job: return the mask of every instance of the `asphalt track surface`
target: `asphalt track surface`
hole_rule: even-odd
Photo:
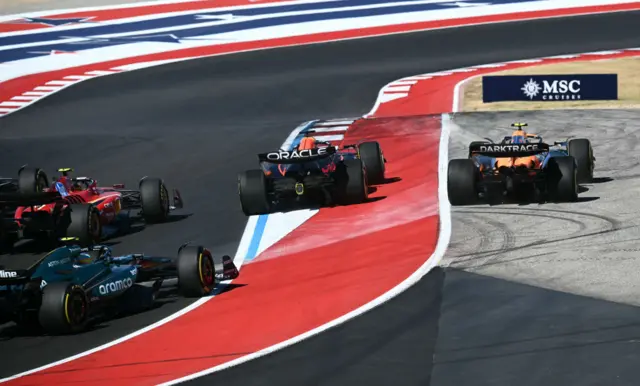
[[[154,226],[115,240],[115,252],[144,251],[148,253],[171,254],[186,240],[203,243],[218,253],[234,254],[246,222],[237,202],[235,173],[254,166],[256,152],[278,147],[296,125],[307,119],[349,117],[367,113],[381,87],[389,81],[413,74],[523,58],[640,46],[640,12],[625,13],[470,27],[238,54],[179,63],[92,80],[74,87],[0,120],[0,174],[12,176],[21,164],[41,165],[49,170],[70,166],[105,183],[124,182],[133,186],[143,175],[156,175],[182,190],[188,216],[167,224]],[[605,325],[612,340],[638,337],[640,313],[634,308],[518,284],[452,269],[435,270],[397,299],[338,328],[269,356],[197,381],[211,384],[212,380],[244,385],[273,384],[426,384],[456,384],[465,377],[474,384],[539,384],[540,380],[564,383],[598,384],[594,374],[621,374],[621,378],[606,378],[610,385],[636,376],[630,361],[621,361],[616,355],[628,358],[633,352],[607,351],[608,346],[578,342],[579,355],[550,347],[549,340],[561,345],[583,330],[599,330],[601,323],[593,322],[593,315],[610,318],[626,328],[625,333]],[[110,322],[95,330],[72,338],[28,336],[8,325],[0,331],[0,376],[7,376],[94,347],[147,325],[187,305],[189,301],[170,297],[161,308]],[[512,355],[500,346],[519,341],[527,355]],[[539,339],[556,321],[559,317],[564,323],[558,335]],[[582,367],[587,358],[604,366]],[[23,251],[26,258],[36,249],[27,245]],[[479,348],[479,355],[457,353]]]

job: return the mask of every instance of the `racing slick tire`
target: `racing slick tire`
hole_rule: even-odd
[[[577,201],[578,195],[577,169],[575,159],[571,156],[563,156],[550,158],[547,165],[548,187],[549,199],[554,202],[573,202]]]
[[[207,249],[201,246],[186,246],[179,251],[177,261],[177,265],[178,287],[181,294],[186,297],[202,297],[212,292],[215,286],[215,267],[212,255]]]
[[[384,182],[385,178],[385,160],[379,143],[375,141],[361,143],[358,147],[358,151],[359,157],[363,162],[368,184],[380,184]]]
[[[363,167],[363,162],[359,159],[348,159],[343,162],[344,171],[342,174],[343,180],[339,181],[340,187],[337,203],[344,205],[359,204],[365,202],[368,198],[368,190],[365,173]]]
[[[139,187],[142,211],[142,216],[147,223],[160,223],[166,221],[169,215],[170,209],[170,203],[169,192],[162,180],[158,178],[145,178],[140,181]]]
[[[578,183],[591,183],[593,179],[594,161],[593,150],[589,140],[580,138],[582,139],[573,139],[568,142],[567,146],[568,154],[574,158],[577,164],[577,177]]]
[[[448,166],[447,186],[448,196],[450,203],[455,206],[466,205],[471,205],[477,203],[478,199],[477,183],[478,171],[474,163],[471,159],[454,159],[449,161]]]
[[[26,167],[21,169],[18,174],[18,189],[19,193],[27,195],[32,194],[41,193],[44,189],[49,187],[49,182],[48,178],[46,174],[42,169],[36,168],[28,168]]]
[[[86,328],[88,320],[88,310],[89,304],[86,293],[80,285],[74,284],[67,282],[54,282],[45,286],[43,290],[42,301],[38,314],[38,322],[45,332],[54,335],[60,335],[80,332]]]
[[[248,216],[266,214],[270,213],[271,209],[268,199],[267,192],[267,180],[262,170],[248,170],[243,173],[238,175],[238,192],[243,213]]]
[[[70,210],[69,216],[70,222],[65,233],[67,237],[74,237],[78,239],[78,244],[84,247],[96,244],[101,240],[102,230],[102,225],[100,221],[100,215],[98,209],[94,206],[90,204],[71,204],[68,209]]]

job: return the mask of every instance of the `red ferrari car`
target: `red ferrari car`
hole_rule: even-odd
[[[178,189],[173,190],[173,203],[170,202],[169,192],[162,179],[145,177],[140,180],[138,190],[127,190],[123,184],[117,184],[110,187],[99,187],[96,180],[88,177],[71,177],[72,168],[62,168],[57,170],[63,174],[50,184],[46,173],[41,169],[23,167],[14,181],[16,186],[13,192],[0,194],[0,206],[4,215],[3,224],[4,239],[12,244],[19,239],[54,238],[75,237],[84,246],[91,245],[116,233],[126,231],[132,222],[131,210],[138,210],[138,216],[148,223],[156,223],[166,221],[171,211],[184,206]]]

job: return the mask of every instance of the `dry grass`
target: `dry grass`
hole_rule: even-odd
[[[496,111],[519,110],[542,110],[575,108],[588,109],[627,108],[640,108],[640,57],[627,58],[553,64],[529,67],[493,73],[490,75],[532,75],[555,74],[585,74],[618,73],[618,93],[619,99],[615,101],[568,101],[546,102],[504,102],[482,103],[482,77],[480,76],[471,80],[464,86],[462,111]]]

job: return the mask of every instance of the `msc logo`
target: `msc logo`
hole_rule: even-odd
[[[580,100],[581,82],[580,80],[555,80],[551,82],[544,80],[542,82],[542,86],[531,78],[523,86],[521,89],[525,95],[532,101],[542,90],[541,100]]]
[[[0,278],[14,278],[18,276],[17,272],[11,271],[0,270]]]
[[[538,150],[538,144],[515,144],[511,145],[480,145],[480,152],[529,152]]]
[[[327,149],[323,148],[317,149],[312,149],[296,151],[282,151],[267,153],[266,158],[269,160],[283,160],[305,158],[315,156],[323,155],[327,153]]]
[[[104,284],[99,286],[99,293],[102,295],[107,295],[107,294],[121,291],[125,290],[129,288],[134,284],[131,278],[127,278],[125,279],[116,281]]]

